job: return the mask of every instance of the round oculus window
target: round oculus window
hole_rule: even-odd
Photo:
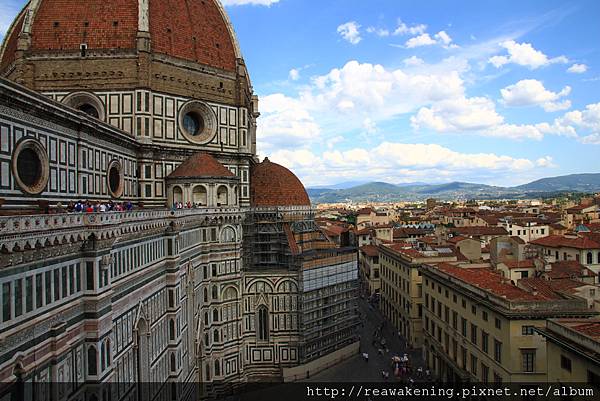
[[[190,111],[184,115],[183,120],[183,127],[186,132],[192,136],[196,136],[202,133],[204,129],[204,124],[203,119],[201,115],[195,111]]]
[[[113,160],[108,166],[107,175],[107,180],[108,188],[109,192],[113,197],[118,198],[122,195],[123,191],[123,177],[121,164],[117,160]]]
[[[211,108],[203,102],[197,101],[192,101],[187,103],[180,109],[179,116],[179,125],[182,133],[190,142],[201,143],[206,143],[213,139],[216,133],[217,121],[215,114]]]
[[[49,170],[48,159],[45,148],[35,139],[29,138],[18,143],[14,151],[12,161],[12,168],[16,183],[23,192],[30,194],[39,194],[44,190],[47,184],[49,176]]]

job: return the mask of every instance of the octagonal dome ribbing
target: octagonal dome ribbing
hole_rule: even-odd
[[[152,52],[229,71],[235,71],[239,51],[236,39],[227,17],[218,0],[92,0],[82,1],[60,0],[41,0],[37,3],[29,2],[11,25],[6,37],[0,61],[0,69],[5,70],[17,57],[19,36],[25,32],[29,37],[29,52],[55,52],[80,51],[82,43],[86,45],[88,51],[103,50],[136,50],[136,38],[142,33],[146,32],[150,35]],[[26,14],[32,16],[31,21],[27,21]]]
[[[270,162],[266,157],[263,162],[254,166],[251,171],[251,205],[255,207],[294,206],[310,206],[310,200],[306,191],[300,180],[288,169],[278,164]]]

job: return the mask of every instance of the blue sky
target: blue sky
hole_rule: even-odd
[[[496,1],[302,0],[224,0],[234,27],[260,103],[258,139],[259,154],[290,167],[308,186],[358,180],[377,180],[391,182],[446,182],[455,180],[514,186],[541,177],[581,172],[599,172],[600,132],[600,23],[600,1]],[[8,0],[0,4],[0,28],[3,32],[24,1]]]

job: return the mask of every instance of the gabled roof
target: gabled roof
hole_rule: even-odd
[[[199,177],[235,177],[235,175],[212,156],[210,154],[203,152],[198,152],[191,156],[177,167],[176,169],[169,174],[167,178],[181,178],[188,177],[192,178]]]
[[[544,273],[549,277],[554,279],[575,277],[579,278],[588,277],[593,277],[597,274],[580,263],[576,261],[560,261],[551,264],[551,270]]]
[[[378,256],[379,252],[379,248],[377,246],[373,245],[366,245],[360,247],[359,250],[369,257],[373,257]]]

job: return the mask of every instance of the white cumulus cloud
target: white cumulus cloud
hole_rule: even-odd
[[[427,33],[423,33],[418,36],[408,39],[405,43],[405,47],[410,48],[425,46],[429,46],[438,44],[446,48],[454,48],[459,47],[451,43],[452,39],[449,34],[444,31],[440,31],[432,37]]]
[[[463,96],[456,98],[444,100],[435,103],[430,107],[422,107],[411,119],[411,125],[416,129],[428,128],[438,132],[456,132],[477,130],[481,130],[493,127],[503,122],[503,117],[496,112],[494,102],[486,97],[476,97],[468,98]]]
[[[568,59],[564,56],[561,56],[550,58],[541,51],[536,49],[529,43],[518,43],[512,40],[501,42],[500,46],[506,50],[508,54],[506,55],[498,55],[491,57],[488,61],[497,68],[499,68],[507,64],[512,63],[534,69],[556,63],[567,63]]]
[[[358,44],[362,39],[360,35],[360,25],[354,21],[350,21],[345,23],[338,26],[337,31],[342,37],[345,40],[354,45]]]
[[[517,82],[516,84],[510,85],[500,90],[503,102],[507,106],[514,106],[512,107],[538,105],[546,111],[553,112],[570,108],[571,102],[568,100],[559,101],[560,98],[569,95],[571,88],[567,85],[559,92],[553,92],[546,89],[541,81],[533,79],[525,79]]]
[[[381,180],[391,182],[400,182],[422,178],[430,181],[432,177],[450,179],[467,175],[490,177],[519,174],[541,168],[553,167],[552,158],[548,156],[533,160],[492,153],[462,153],[437,144],[410,144],[384,141],[373,148],[356,147],[346,150],[336,150],[328,149],[320,154],[304,149],[275,151],[269,158],[291,169],[300,176],[305,184],[312,185],[335,182],[346,179]],[[358,164],[361,168],[357,169]]]
[[[575,63],[566,70],[570,73],[573,73],[580,74],[586,72],[588,68],[586,64],[579,64]]]
[[[406,41],[405,46],[408,48],[413,48],[417,47],[433,45],[437,43],[428,33],[424,33],[420,35],[412,38],[411,38]]]
[[[289,79],[290,79],[294,81],[298,80],[300,77],[300,73],[299,69],[293,68],[289,71],[288,77],[289,75]]]
[[[257,130],[258,144],[266,149],[287,147],[304,146],[320,139],[321,132],[321,128],[310,113],[301,102],[296,99],[280,94],[272,94],[261,98],[260,103],[261,115]]]
[[[423,24],[418,24],[409,26],[400,19],[398,19],[398,24],[397,28],[393,31],[393,35],[417,35],[422,34],[427,30],[427,26]]]

